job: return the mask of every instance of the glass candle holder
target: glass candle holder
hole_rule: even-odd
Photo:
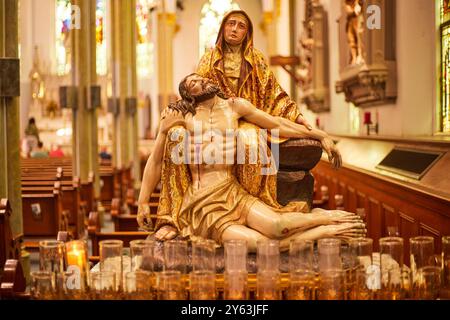
[[[434,266],[427,266],[419,269],[417,273],[417,278],[413,285],[413,298],[419,300],[435,300],[438,298],[441,287],[441,268]]]
[[[280,251],[279,246],[279,240],[258,240],[257,243],[257,259],[256,261],[258,273],[264,271],[270,271],[279,272]]]
[[[313,251],[314,241],[309,240],[296,239],[290,242],[289,257],[289,267],[291,272],[298,270],[313,270]]]
[[[154,287],[153,274],[150,272],[142,270],[136,270],[138,271],[128,272],[125,277],[125,292],[127,300],[152,300]]]
[[[55,273],[64,273],[64,243],[60,241],[39,241],[39,251],[40,271],[47,271]]]
[[[248,300],[248,274],[246,270],[242,271],[226,271],[224,274],[224,300]]]
[[[380,259],[381,281],[381,288],[384,300],[396,300],[405,298],[404,297],[402,276],[403,264],[403,253],[404,243],[402,238],[396,237],[388,237],[379,239],[380,251]]]
[[[54,273],[50,271],[38,271],[36,272],[31,272],[31,295],[32,299],[37,300],[52,300],[56,298],[55,290],[54,277]]]
[[[210,271],[214,273],[216,270],[215,259],[216,243],[212,240],[201,239],[203,240],[197,240],[192,243],[192,263],[193,271]]]
[[[57,279],[56,284],[57,288],[56,289],[58,295],[61,299],[68,300],[84,300],[89,299],[89,288],[87,283],[85,288],[82,284],[82,286],[78,286],[77,281],[78,283],[78,278],[77,274],[72,271],[67,271],[59,277],[60,284]]]
[[[101,271],[99,272],[91,273],[91,292],[93,296],[93,299],[98,300],[114,300],[118,298],[117,285],[116,281],[117,273],[114,271]]]
[[[316,275],[312,270],[302,269],[304,270],[299,269],[291,271],[289,275],[289,279],[288,298],[290,300],[314,300],[315,283],[315,279]]]
[[[281,300],[280,275],[279,271],[269,270],[262,270],[257,272],[257,277],[256,282],[257,286],[256,291],[256,300]]]
[[[420,268],[433,265],[434,247],[434,241],[433,237],[423,236],[415,237],[409,239],[410,249],[410,263],[413,280],[414,283],[418,278],[418,271]]]
[[[86,242],[79,240],[68,242],[65,244],[66,252],[66,265],[67,267],[65,275],[65,286],[68,290],[73,291],[86,291],[88,287],[89,283],[89,273],[88,254],[88,250]]]
[[[119,240],[107,240],[103,241],[100,241],[99,245],[100,251],[100,271],[110,271],[115,272],[116,276],[115,280],[116,282],[116,289],[117,291],[121,290],[123,281],[123,241]]]
[[[373,240],[369,238],[356,238],[349,241],[350,250],[356,259],[356,264],[362,266],[366,269],[372,265],[373,244]]]
[[[248,251],[247,242],[243,240],[229,240],[224,242],[225,271],[230,272],[247,272],[247,259]]]
[[[190,274],[190,300],[216,300],[216,285],[215,273],[206,269],[205,271],[192,271]]]
[[[340,269],[328,269],[319,273],[319,286],[317,294],[318,294],[318,300],[345,300],[345,294],[346,290],[345,285],[345,271]]]
[[[131,271],[143,270],[145,271],[154,272],[154,262],[155,250],[156,242],[152,240],[135,240],[130,242],[131,267]]]
[[[187,264],[188,250],[187,241],[181,240],[173,240],[164,242],[164,271],[178,271],[182,274],[187,274]]]
[[[319,263],[319,270],[322,271],[331,270],[342,269],[342,263],[340,255],[341,243],[340,239],[329,238],[326,238],[318,240],[318,249],[319,257],[318,255]]]
[[[181,272],[179,271],[169,270],[171,271],[165,271],[159,272],[156,276],[156,284],[157,300],[184,300],[184,290],[181,277]]]
[[[379,287],[380,278],[379,269],[375,269],[371,267],[365,268],[365,265],[358,265],[354,271],[355,277],[355,283],[351,290],[350,297],[351,300],[373,300],[377,291]]]
[[[450,289],[450,236],[446,236],[442,238],[442,262],[443,276],[442,283],[444,288],[449,289]]]

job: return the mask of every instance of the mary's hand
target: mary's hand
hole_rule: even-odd
[[[173,127],[179,125],[184,125],[185,121],[183,116],[182,116],[181,112],[174,110],[170,108],[167,108],[163,110],[161,114],[160,125],[159,131],[165,134]]]

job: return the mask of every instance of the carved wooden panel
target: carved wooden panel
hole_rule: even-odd
[[[394,229],[397,229],[399,232],[399,220],[398,215],[395,210],[395,209],[385,204],[382,204],[382,213],[384,220],[384,225],[382,229],[382,235],[383,237],[393,235],[390,231],[393,232],[395,231],[388,228]]]
[[[348,196],[346,184],[340,181],[338,189],[338,194],[342,195],[343,197],[344,203],[343,203],[345,210],[348,210]]]
[[[367,219],[369,236],[370,237],[374,239],[378,239],[382,237],[381,226],[382,226],[381,217],[381,205],[379,201],[371,197],[370,196],[368,200],[369,208],[367,215]],[[378,244],[375,244],[374,247],[375,250],[378,250]]]
[[[336,206],[335,200],[334,196],[339,193],[338,183],[338,179],[336,178],[331,178],[330,180],[332,181],[330,191],[330,208],[335,210]]]
[[[442,235],[440,231],[424,223],[420,223],[419,225],[419,229],[420,235],[425,236],[429,236],[433,237],[435,241],[434,242],[435,250],[438,252],[442,251],[441,250],[441,243]]]
[[[354,212],[359,208],[364,208],[368,230],[368,236],[374,239],[374,250],[377,251],[379,238],[388,235],[387,226],[397,227],[399,235],[405,240],[405,263],[409,263],[409,238],[421,235],[431,236],[435,238],[435,252],[441,251],[441,236],[450,235],[450,201],[405,186],[400,182],[395,182],[344,167],[337,171],[332,169],[328,162],[321,161],[313,171],[316,176],[327,177],[323,179],[318,179],[319,183],[318,188],[325,184],[329,189],[330,201],[334,201],[334,196],[338,191],[345,195],[346,209]]]
[[[356,212],[357,207],[358,208],[357,204],[357,200],[356,191],[354,188],[349,186],[347,189],[347,205],[346,209],[350,212]]]
[[[366,194],[363,193],[358,191],[357,194],[357,208],[366,208],[367,206],[367,198]]]

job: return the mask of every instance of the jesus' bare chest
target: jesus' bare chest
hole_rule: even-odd
[[[225,100],[221,100],[211,108],[206,108],[200,107],[196,108],[196,114],[193,116],[190,114],[186,116],[186,128],[189,133],[190,139],[194,144],[207,144],[211,142],[219,143],[226,140],[227,135],[234,135],[236,129],[238,129],[238,115],[236,114]]]

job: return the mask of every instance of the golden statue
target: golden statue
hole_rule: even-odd
[[[296,104],[283,89],[277,81],[273,73],[270,69],[262,53],[253,46],[253,25],[248,15],[243,10],[234,10],[224,16],[218,35],[215,48],[205,53],[201,59],[196,73],[211,80],[229,97],[239,97],[247,100],[259,109],[273,116],[280,117],[305,125],[308,129],[312,128],[302,116]],[[236,173],[240,181],[247,180],[250,194],[261,199],[266,204],[273,207],[280,207],[277,201],[276,190],[276,175],[260,176],[254,176],[254,171],[260,169],[253,165],[239,165]],[[240,126],[257,130],[257,127],[241,119]]]
[[[317,239],[325,237],[339,237],[345,239],[365,235],[365,226],[358,215],[342,211],[313,210],[314,214],[309,213],[305,202],[294,202],[285,207],[268,205],[258,197],[253,196],[249,191],[252,187],[252,178],[243,179],[237,175],[238,159],[248,160],[247,142],[245,126],[238,125],[240,120],[244,120],[263,129],[278,130],[282,138],[309,138],[318,140],[335,167],[341,166],[341,156],[331,139],[324,131],[309,129],[281,117],[275,117],[258,109],[247,100],[240,98],[229,98],[214,82],[197,74],[193,74],[186,77],[180,84],[179,89],[182,100],[172,104],[162,113],[159,131],[154,149],[145,168],[139,199],[138,223],[142,229],[151,227],[148,201],[157,184],[161,181],[161,191],[155,236],[159,240],[170,240],[178,235],[193,240],[200,238],[213,239],[219,244],[231,239],[242,239],[247,241],[249,250],[254,251],[258,240],[270,238],[279,239],[282,250],[288,249],[290,241],[294,239]],[[267,141],[258,140],[258,147],[267,147]],[[255,170],[253,176],[262,176],[262,172]]]
[[[350,60],[350,64],[360,64],[364,62],[362,48],[362,44],[363,20],[364,18],[362,10],[362,0],[345,0],[345,10],[347,14],[346,32],[351,55]]]

